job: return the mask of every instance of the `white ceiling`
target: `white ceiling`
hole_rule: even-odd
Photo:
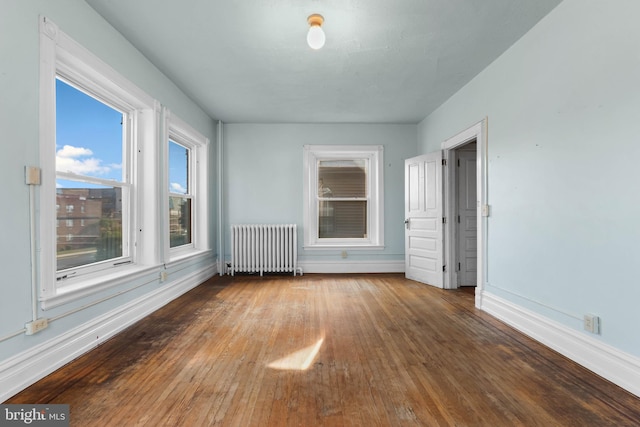
[[[417,123],[445,101],[500,55],[562,0],[146,0],[85,0],[212,117],[226,122],[379,123]],[[320,12],[325,18],[326,46],[315,52],[306,45],[307,15]]]

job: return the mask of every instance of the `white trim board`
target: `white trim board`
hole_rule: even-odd
[[[481,309],[514,328],[558,352],[588,369],[630,392],[640,397],[640,358],[623,352],[583,333],[570,328],[485,291],[483,292]]]
[[[298,261],[298,266],[301,267],[304,273],[404,273],[405,269],[405,265],[404,260],[382,260],[380,261]]]
[[[197,271],[175,282],[170,283],[162,287],[98,317],[63,334],[25,351],[0,363],[0,403],[76,358],[96,347],[126,328],[172,301],[216,274],[216,266],[214,264]]]

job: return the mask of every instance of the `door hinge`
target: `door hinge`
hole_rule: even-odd
[[[457,162],[457,166],[460,167],[460,159],[458,159]]]
[[[445,271],[446,273],[446,265],[443,265],[442,269],[444,273]]]
[[[462,270],[461,269],[461,263],[458,263],[458,271]]]
[[[460,223],[461,217],[460,219],[460,215],[458,215],[457,218],[457,222]]]
[[[446,159],[442,159],[442,166],[446,166],[447,165],[447,161]]]
[[[442,217],[442,223],[445,224],[446,224],[446,217]]]

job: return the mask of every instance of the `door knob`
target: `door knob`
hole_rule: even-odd
[[[409,225],[410,221],[409,219],[405,219],[404,223],[406,228],[409,229]]]

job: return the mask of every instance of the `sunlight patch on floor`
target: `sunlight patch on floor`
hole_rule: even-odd
[[[320,338],[315,344],[294,352],[280,359],[274,361],[267,365],[269,368],[281,370],[298,370],[302,371],[306,370],[310,367],[317,355],[323,343],[324,338]]]

